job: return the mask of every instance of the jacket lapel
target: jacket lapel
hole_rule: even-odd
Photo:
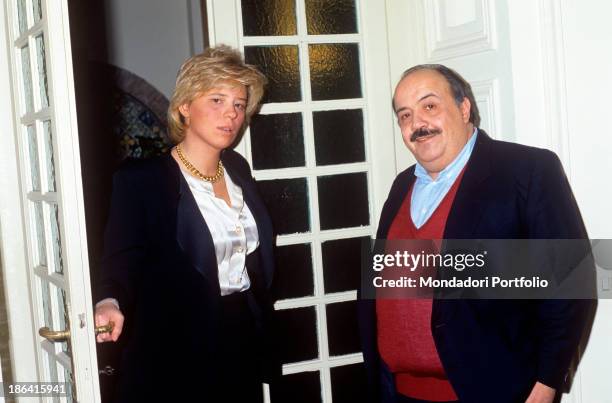
[[[178,194],[176,233],[177,241],[180,247],[187,256],[191,264],[206,278],[210,285],[220,292],[218,276],[218,268],[214,246],[214,241],[192,193],[178,166],[170,155],[169,162],[175,172]],[[233,182],[242,189],[244,199],[252,213],[256,222],[259,234],[261,251],[272,250],[269,241],[272,237],[272,229],[270,220],[262,201],[258,196],[253,180],[241,170],[227,152],[223,152],[221,158],[226,170],[231,177]],[[272,257],[265,253],[261,255],[264,262],[260,267],[263,271],[265,281],[268,286],[273,274],[264,269],[272,266]]]
[[[403,202],[416,179],[414,175],[415,167],[414,165],[399,174],[390,191],[388,198],[382,211],[376,238],[379,239],[386,239],[391,225],[397,214]]]
[[[480,184],[490,176],[491,172],[491,162],[489,158],[489,148],[491,141],[490,137],[483,130],[479,129],[478,137],[471,156],[467,164],[465,172],[456,194],[454,201],[448,216],[444,234],[444,239],[469,239],[473,237],[484,211],[486,204],[486,197],[479,188]]]
[[[483,130],[479,129],[478,136],[461,182],[458,189],[446,222],[442,252],[448,247],[447,239],[469,239],[474,238],[475,232],[487,206],[480,186],[491,174],[491,162],[489,158],[489,147],[491,140]],[[453,316],[457,308],[457,300],[435,298],[432,307],[432,329],[442,326]]]
[[[176,210],[176,237],[178,244],[194,268],[203,275],[214,289],[220,292],[218,276],[216,256],[212,236],[195,200],[191,191],[178,166],[171,156],[168,154],[168,163],[172,172],[178,193],[178,200]]]

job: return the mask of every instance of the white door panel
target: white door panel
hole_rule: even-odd
[[[422,0],[411,2],[396,0],[389,0],[387,9],[390,16],[388,29],[390,41],[391,65],[393,85],[397,84],[403,71],[417,64],[430,63],[440,63],[454,69],[471,83],[481,116],[481,127],[494,138],[512,141],[516,140],[514,122],[514,103],[510,45],[508,32],[509,27],[506,1],[470,0],[451,1],[447,0]],[[408,150],[402,145],[400,130],[396,127],[396,146],[397,172],[403,170],[414,161]]]
[[[267,66],[270,83],[267,89],[271,99],[265,102],[237,150],[250,160],[254,174],[264,189],[273,185],[287,183],[278,193],[270,192],[271,199],[291,200],[298,197],[292,193],[290,184],[302,183],[306,200],[298,213],[293,213],[282,222],[277,243],[281,250],[298,250],[303,247],[312,252],[312,272],[300,281],[313,283],[312,290],[305,294],[287,295],[275,305],[284,318],[303,316],[305,333],[314,335],[315,345],[290,338],[284,347],[306,352],[312,347],[313,353],[298,359],[288,359],[283,368],[285,379],[306,379],[317,386],[313,393],[328,403],[343,393],[342,388],[356,389],[364,385],[341,384],[341,374],[359,367],[362,359],[358,346],[345,347],[338,341],[337,334],[345,318],[352,319],[356,289],[332,284],[330,277],[341,278],[341,263],[329,268],[327,256],[357,239],[350,249],[350,255],[357,256],[360,247],[359,238],[373,236],[381,209],[395,174],[393,126],[386,32],[386,9],[379,2],[366,0],[326,2],[303,0],[276,2],[209,0],[207,4],[210,44],[226,43],[245,51],[247,62]],[[369,218],[360,223],[330,222],[327,206],[346,197],[346,203],[333,209],[331,216],[340,217],[358,205],[367,212]],[[297,231],[283,229],[292,218],[303,213],[308,223]],[[293,157],[290,161],[276,161],[274,156],[282,144]],[[298,272],[292,273],[290,265],[281,265],[280,270],[298,279]],[[349,182],[341,183],[345,177],[360,182],[354,189]],[[358,263],[349,268],[357,276],[360,269]],[[262,10],[270,11],[262,19],[257,17]],[[295,126],[284,128],[292,120],[299,121]],[[272,403],[279,399],[272,390]],[[281,66],[278,72],[269,66]]]
[[[9,258],[3,261],[7,289],[21,291],[8,301],[9,309],[29,307],[27,311],[21,311],[19,323],[15,317],[10,318],[12,335],[29,331],[26,339],[11,338],[16,382],[65,382],[67,393],[59,401],[99,401],[98,381],[89,276],[77,129],[67,5],[66,1],[12,0],[5,3],[2,27],[9,33],[3,44],[8,49],[12,99],[11,112],[12,133],[5,133],[13,138],[14,153],[9,154],[5,167],[16,167],[18,182],[8,183],[11,193],[19,197],[18,205],[11,195],[3,197],[3,203],[18,208],[2,227],[2,238],[21,240],[21,249],[26,251],[24,259],[11,258],[10,242],[3,242],[1,253]],[[44,326],[53,331],[69,331],[69,337],[54,343],[40,336],[37,331]],[[28,280],[25,288],[23,273]],[[31,352],[35,357],[35,364],[31,359]],[[58,401],[48,397],[42,400]],[[15,226],[4,225],[11,221]],[[27,345],[28,339],[35,342]]]

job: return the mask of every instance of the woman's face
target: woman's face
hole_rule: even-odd
[[[232,144],[236,138],[244,122],[246,116],[247,94],[245,86],[237,83],[233,83],[212,88],[200,95],[190,103],[181,105],[179,111],[185,120],[185,140],[189,142],[200,142],[213,151],[219,152]]]

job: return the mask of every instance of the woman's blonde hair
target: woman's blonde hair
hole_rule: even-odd
[[[174,91],[168,111],[168,118],[169,134],[172,141],[179,144],[185,137],[185,121],[179,110],[180,106],[191,102],[205,92],[220,85],[234,82],[245,86],[247,91],[247,97],[246,116],[244,126],[248,125],[250,118],[256,110],[264,92],[264,87],[267,82],[266,77],[254,66],[244,63],[240,52],[226,45],[220,45],[206,49],[202,54],[193,56],[185,61],[179,70]]]

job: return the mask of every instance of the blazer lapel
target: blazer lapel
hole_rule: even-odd
[[[415,166],[412,166],[401,173],[396,180],[391,189],[382,211],[376,237],[378,239],[386,239],[388,234],[389,229],[410,189],[414,183],[416,179],[414,174]]]
[[[168,161],[175,176],[174,180],[178,189],[178,198],[176,220],[176,236],[178,244],[193,266],[210,282],[211,286],[220,292],[218,277],[218,270],[213,238],[195,200],[191,191],[178,166],[171,156],[168,156]],[[270,240],[272,239],[272,229],[271,222],[262,201],[258,196],[253,180],[237,167],[232,158],[225,158],[227,152],[223,152],[221,158],[226,169],[235,184],[242,188],[244,200],[248,205],[255,219],[258,228],[261,250],[271,250]],[[272,275],[265,270],[266,267],[273,267],[272,257],[262,253],[262,258],[265,262],[261,266],[267,284],[271,281]]]
[[[218,276],[216,256],[212,236],[189,187],[178,166],[171,156],[169,156],[169,162],[172,166],[178,187],[178,199],[176,211],[176,238],[179,245],[182,250],[188,258],[193,267],[205,277],[212,287],[220,292]]]
[[[491,163],[488,150],[491,140],[483,130],[479,129],[478,137],[474,149],[466,167],[466,170],[458,189],[452,206],[448,216],[444,234],[444,239],[469,239],[473,237],[484,211],[486,207],[485,199],[486,195],[483,195],[479,189],[479,185],[490,176],[491,170]]]
[[[486,202],[478,186],[490,176],[491,168],[491,163],[488,150],[491,139],[483,130],[478,129],[478,137],[457,192],[447,219],[441,250],[443,254],[448,246],[446,239],[472,239],[486,207]],[[435,298],[432,307],[432,330],[441,327],[453,317],[458,307],[457,300]]]

